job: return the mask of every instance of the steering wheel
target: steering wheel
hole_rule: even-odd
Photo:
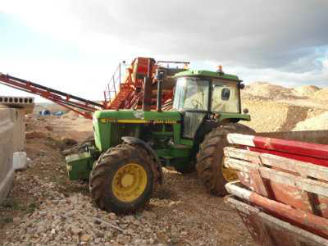
[[[201,108],[202,104],[201,102],[196,99],[192,99],[191,102],[191,103],[193,106],[194,107],[197,109]]]

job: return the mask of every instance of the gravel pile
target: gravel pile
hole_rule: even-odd
[[[9,230],[7,235],[9,239],[4,245],[28,244],[43,245],[72,245],[92,243],[92,245],[123,245],[127,244],[142,245],[152,245],[160,243],[157,234],[166,233],[167,227],[160,228],[158,224],[149,221],[149,219],[154,219],[157,215],[146,210],[142,214],[117,217],[114,213],[108,213],[95,208],[92,204],[89,197],[81,194],[75,194],[67,198],[60,194],[55,194],[57,199],[44,201],[36,211],[21,218],[15,218],[11,230]]]
[[[306,97],[314,96],[312,95],[321,89],[320,88],[316,86],[310,85],[306,85],[308,86],[301,86],[293,89],[293,93],[297,96]]]
[[[305,120],[298,123],[297,124],[293,130],[297,131],[308,130],[328,130],[328,112],[326,112],[319,115]]]
[[[312,98],[318,100],[327,101],[328,99],[328,88],[324,88],[320,90],[319,90],[313,94]]]
[[[80,193],[74,193],[68,196],[56,190],[56,185],[52,182],[45,182],[37,178],[27,178],[23,175],[19,175],[18,181],[27,184],[23,192],[34,198],[34,202],[38,204],[34,211],[21,217],[14,217],[12,222],[6,229],[5,239],[0,245],[216,245],[224,240],[234,241],[236,237],[245,236],[241,231],[239,235],[219,231],[208,223],[207,215],[212,214],[216,216],[221,212],[225,213],[220,204],[214,205],[214,210],[206,212],[206,217],[199,216],[195,219],[180,209],[185,206],[181,201],[175,201],[168,199],[153,198],[146,210],[133,215],[120,216],[96,208],[88,195]],[[240,221],[235,214],[224,219],[236,220],[240,227]],[[236,221],[229,224],[221,224],[222,228],[226,226],[231,227]],[[159,210],[151,211],[150,207],[157,207]],[[217,217],[218,223],[220,223],[220,217]],[[228,214],[232,215],[229,209]]]
[[[243,99],[252,100],[272,100],[289,99],[293,99],[298,97],[293,93],[293,89],[292,88],[288,88],[278,85],[265,82],[254,82],[246,86],[246,88],[242,91],[242,95]]]
[[[304,120],[308,117],[309,111],[309,107],[303,107],[299,106],[291,105],[287,103],[283,103],[268,101],[263,101],[245,100],[242,102],[242,106],[249,109],[249,113],[251,116],[251,121],[249,122],[243,121],[242,123],[254,129],[258,132],[267,132],[286,131],[290,131],[295,127],[297,123]]]

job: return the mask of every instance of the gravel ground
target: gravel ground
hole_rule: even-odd
[[[156,192],[144,211],[139,212],[133,215],[121,216],[103,211],[95,207],[89,196],[87,182],[70,182],[66,176],[64,158],[60,150],[63,146],[63,138],[70,136],[81,136],[77,129],[84,129],[84,135],[87,135],[86,127],[78,128],[78,124],[86,124],[85,121],[77,119],[72,126],[71,121],[52,118],[39,120],[30,117],[27,128],[29,132],[26,147],[27,154],[31,160],[31,167],[24,171],[16,173],[15,184],[8,198],[0,208],[0,245],[7,245],[250,245],[254,244],[239,217],[229,206],[225,205],[222,198],[212,196],[207,194],[203,186],[194,174],[182,175],[172,170],[164,169],[165,183]],[[33,128],[37,126],[38,132]]]

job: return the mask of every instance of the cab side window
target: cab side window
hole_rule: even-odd
[[[222,88],[221,93],[221,99],[224,101],[228,101],[230,97],[230,89],[228,88]]]

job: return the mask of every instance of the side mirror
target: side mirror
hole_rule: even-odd
[[[245,84],[241,83],[240,82],[239,87],[240,89],[244,89],[245,88]]]
[[[249,112],[250,111],[246,108],[244,108],[243,111],[244,114],[248,114]]]

